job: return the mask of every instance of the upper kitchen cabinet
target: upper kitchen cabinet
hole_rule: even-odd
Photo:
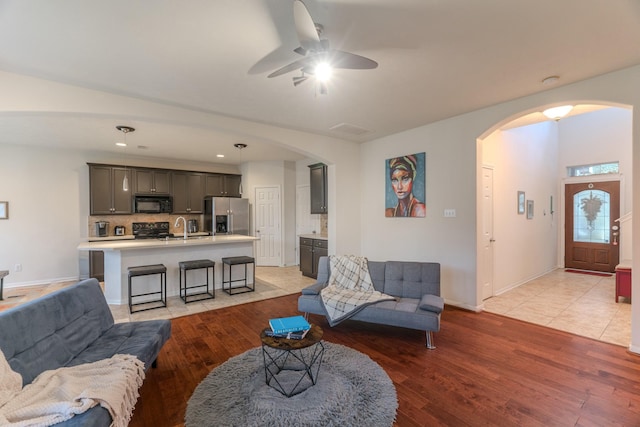
[[[205,196],[228,197],[241,197],[240,189],[241,175],[211,174],[207,174],[205,177]]]
[[[328,212],[327,199],[327,165],[320,163],[317,164],[309,165],[310,171],[310,191],[311,207],[310,205],[311,214],[323,214]]]
[[[136,194],[170,194],[171,190],[171,173],[167,170],[145,169],[135,169],[134,176],[134,190]]]
[[[132,170],[126,167],[122,167],[103,165],[89,165],[90,171],[90,215],[97,215],[120,214],[132,214],[132,201],[131,192],[123,190],[123,180],[126,175],[127,181],[131,184]]]
[[[204,188],[205,174],[199,173],[189,172],[173,171],[171,177],[172,185],[173,207],[173,213],[177,213],[194,214],[203,212],[203,200],[205,195]]]

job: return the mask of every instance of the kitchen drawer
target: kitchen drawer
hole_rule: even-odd
[[[313,241],[314,245],[313,245],[314,247],[319,248],[328,249],[328,241],[326,240],[316,240],[314,239]]]
[[[303,246],[313,246],[313,239],[305,238],[300,238],[300,245]]]

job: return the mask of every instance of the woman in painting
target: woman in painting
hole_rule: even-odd
[[[426,205],[413,196],[413,181],[416,175],[416,169],[417,161],[414,154],[395,158],[389,160],[389,176],[392,187],[397,197],[397,203],[395,207],[385,208],[385,217],[424,217],[426,212]]]

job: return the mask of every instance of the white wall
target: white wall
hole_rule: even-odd
[[[87,162],[90,158],[85,154],[67,150],[37,149],[12,145],[0,145],[0,157],[2,164],[0,171],[0,199],[9,201],[9,220],[0,220],[0,268],[10,270],[10,275],[5,278],[5,284],[17,284],[44,283],[77,279],[79,268],[78,244],[87,238],[88,195],[89,179]],[[14,268],[18,264],[22,264],[22,272],[16,272]]]
[[[478,127],[475,132],[467,128],[465,115],[373,141],[362,145],[362,171],[360,179],[362,188],[362,211],[360,219],[362,240],[361,249],[363,255],[374,261],[399,260],[441,262],[442,292],[448,302],[467,307],[475,307],[475,272],[476,240],[475,229],[476,207],[476,162],[475,139],[483,130]],[[385,160],[393,157],[425,151],[426,200],[427,212],[425,218],[385,218]],[[456,208],[457,218],[443,218],[443,211],[447,208]],[[354,192],[354,200],[358,195]]]
[[[483,163],[494,166],[494,240],[493,246],[494,256],[493,294],[497,295],[511,288],[548,272],[557,267],[557,248],[558,216],[550,214],[550,197],[554,198],[555,206],[558,202],[557,187],[558,125],[555,121],[543,123],[497,132],[483,141]],[[517,191],[525,191],[525,200],[534,200],[534,214],[532,219],[528,219],[527,214],[517,214]]]
[[[559,176],[566,177],[566,167],[573,166],[619,161],[619,170],[622,177],[621,188],[621,216],[632,211],[633,190],[632,173],[633,168],[632,155],[632,110],[621,108],[610,108],[568,118],[559,121],[559,134],[560,146],[558,168]]]

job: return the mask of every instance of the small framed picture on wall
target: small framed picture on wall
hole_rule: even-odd
[[[526,204],[527,206],[527,219],[533,219],[534,213],[534,201],[532,200],[527,200]]]
[[[518,191],[517,194],[517,213],[520,214],[524,214],[525,212],[525,192],[523,191]]]

